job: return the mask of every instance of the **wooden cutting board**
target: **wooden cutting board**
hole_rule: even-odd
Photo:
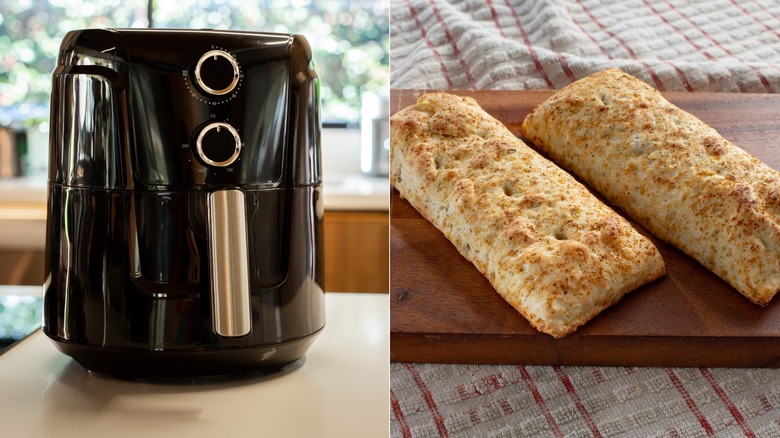
[[[681,252],[653,237],[668,267],[666,276],[633,292],[567,337],[557,340],[532,328],[526,320],[503,300],[472,264],[463,258],[444,236],[392,189],[391,200],[391,361],[402,362],[578,365],[780,367],[780,296],[764,309],[752,304],[721,279]],[[701,93],[664,93],[669,100],[713,126],[725,137],[776,169],[780,169],[780,95]],[[483,108],[520,136],[518,128],[526,114],[553,93],[545,91],[450,91],[474,97]],[[391,114],[413,103],[424,92],[413,90],[392,90],[391,95]]]

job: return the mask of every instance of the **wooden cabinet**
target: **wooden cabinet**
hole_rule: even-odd
[[[328,292],[389,292],[389,229],[388,214],[384,212],[366,212],[326,211],[324,222],[324,249],[325,287]],[[43,250],[7,249],[0,251],[0,284],[38,285],[43,283],[44,267]]]
[[[43,250],[26,249],[0,249],[0,285],[42,285],[44,281],[44,254]]]
[[[389,292],[389,220],[387,212],[364,212],[326,211],[324,219],[324,253],[325,287],[327,292]]]

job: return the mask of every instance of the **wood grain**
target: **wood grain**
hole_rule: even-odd
[[[376,292],[387,293],[389,286],[389,222],[387,212],[355,212],[327,211],[324,217],[324,236],[325,248],[324,252],[325,286],[327,292]]]
[[[631,293],[615,306],[603,312],[576,332],[559,340],[538,332],[500,297],[473,265],[462,257],[444,236],[393,190],[391,196],[391,359],[397,362],[482,363],[507,364],[667,366],[780,367],[780,306],[778,297],[764,309],[754,305],[719,278],[685,254],[651,236],[665,260],[668,272],[664,277]],[[780,169],[780,95],[701,93],[664,93],[669,100],[714,127],[725,137],[776,169]],[[518,127],[528,113],[552,93],[547,91],[449,91],[474,97],[483,108],[519,135]],[[392,90],[391,95],[391,114],[413,103],[424,92],[417,90]]]

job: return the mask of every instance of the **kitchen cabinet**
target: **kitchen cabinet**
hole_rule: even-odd
[[[324,219],[324,249],[325,287],[328,292],[389,292],[389,218],[386,211],[368,211],[364,212],[348,211],[326,211]]]
[[[325,286],[327,291],[340,292],[387,292],[389,279],[389,227],[387,212],[364,212],[330,211],[325,213],[324,226],[324,250]],[[35,249],[14,249],[0,249],[0,284],[17,285],[37,285],[43,283],[44,267],[44,257],[43,250]]]
[[[389,288],[389,227],[388,218],[390,186],[387,177],[373,177],[357,174],[327,174],[323,206],[325,210],[324,229],[324,261],[326,290],[336,292],[387,292]],[[41,284],[43,280],[43,253],[46,217],[46,180],[38,178],[0,179],[0,284]]]
[[[389,232],[388,213],[381,212],[327,211],[325,215],[324,224],[324,250],[325,286],[327,291],[338,292],[389,292]],[[37,285],[43,283],[44,267],[44,255],[42,249],[14,249],[0,249],[0,284],[17,285]]]
[[[43,284],[44,278],[44,251],[36,249],[0,249],[0,284],[5,285],[38,285]]]

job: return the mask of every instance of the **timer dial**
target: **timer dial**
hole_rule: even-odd
[[[206,92],[213,95],[220,96],[230,93],[237,85],[239,81],[240,71],[238,63],[234,57],[226,51],[217,49],[208,51],[201,56],[195,67],[194,73],[196,83]]]
[[[237,131],[229,124],[222,122],[212,122],[205,126],[200,132],[196,139],[196,149],[199,157],[209,165],[219,167],[225,167],[230,165],[238,158],[241,148],[241,139]]]

